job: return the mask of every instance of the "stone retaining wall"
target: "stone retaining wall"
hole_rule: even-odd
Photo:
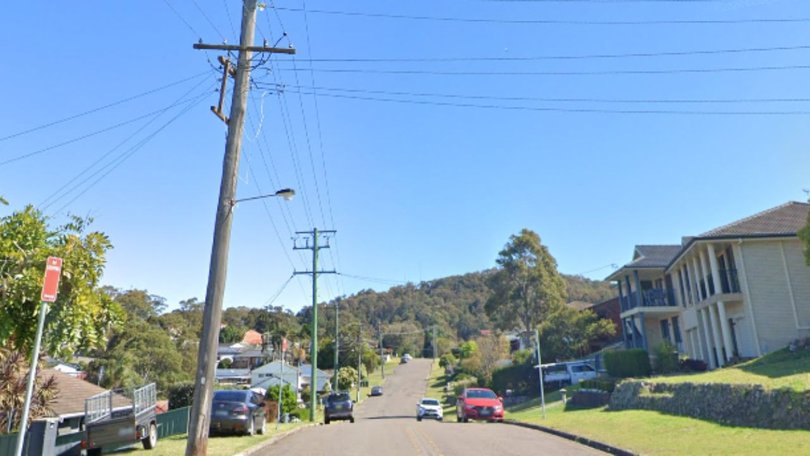
[[[731,425],[775,429],[810,429],[810,391],[798,392],[787,389],[766,389],[760,385],[750,385],[677,383],[671,384],[631,380],[620,383],[610,397],[609,410],[641,409],[658,411],[671,414],[709,420]]]

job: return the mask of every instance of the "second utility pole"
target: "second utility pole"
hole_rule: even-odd
[[[195,381],[188,432],[186,451],[186,456],[201,456],[207,454],[207,448],[212,398],[215,379],[216,355],[226,278],[233,209],[236,193],[237,175],[249,87],[251,58],[252,51],[294,54],[294,49],[280,49],[265,47],[253,47],[257,0],[244,0],[243,5],[240,40],[239,46],[194,44],[194,49],[238,50],[238,58],[231,106],[230,117],[226,120],[222,114],[217,115],[228,124],[227,139],[216,216],[205,301]],[[230,77],[227,64],[224,79]]]
[[[316,227],[310,232],[296,232],[296,234],[303,235],[307,235],[305,246],[294,245],[295,250],[313,250],[312,271],[295,271],[294,275],[303,274],[312,274],[312,309],[311,342],[310,359],[311,363],[310,382],[310,422],[314,422],[316,413],[316,401],[318,396],[317,371],[318,331],[317,281],[318,274],[335,273],[335,270],[327,271],[318,271],[318,253],[321,248],[329,248],[329,245],[319,246],[318,243],[319,235],[326,234],[333,234],[337,231],[331,230],[325,230],[319,231]],[[308,242],[311,237],[312,245]]]

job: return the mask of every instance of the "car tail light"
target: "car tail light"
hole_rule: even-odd
[[[247,414],[249,410],[247,406],[243,405],[233,409],[232,412],[233,415],[242,415]]]

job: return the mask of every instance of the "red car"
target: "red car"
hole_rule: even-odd
[[[503,422],[504,416],[504,411],[502,398],[496,395],[492,390],[484,388],[465,388],[462,394],[457,400],[457,420],[460,422],[468,422],[470,419],[475,420],[482,420]]]

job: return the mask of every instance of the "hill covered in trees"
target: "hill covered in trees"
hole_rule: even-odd
[[[393,287],[386,291],[362,290],[355,294],[333,300],[325,305],[319,316],[320,325],[327,337],[334,324],[334,306],[339,303],[341,326],[354,323],[370,329],[382,326],[385,333],[417,333],[424,328],[437,325],[439,336],[453,341],[464,340],[479,335],[481,330],[493,329],[494,325],[483,308],[492,293],[488,282],[495,270],[488,270],[455,276],[451,276],[415,284],[410,283]],[[583,301],[597,303],[615,296],[607,282],[595,281],[579,276],[562,275],[567,285],[568,301]],[[298,313],[303,323],[309,320],[310,307]],[[395,342],[386,346],[397,346]]]

